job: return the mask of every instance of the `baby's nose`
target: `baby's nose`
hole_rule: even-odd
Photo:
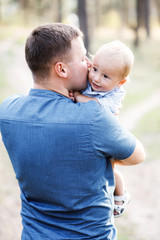
[[[100,82],[100,79],[98,74],[97,73],[94,79],[97,83]]]

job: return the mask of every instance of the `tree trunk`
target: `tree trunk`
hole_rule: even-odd
[[[84,43],[87,50],[89,50],[89,37],[88,33],[87,18],[86,2],[86,0],[78,0],[78,12],[80,27],[81,30],[84,34]]]
[[[141,13],[142,3],[141,5],[142,1],[138,0],[136,0],[136,8],[137,20],[137,24],[135,32],[135,46],[137,47],[139,44],[139,38],[138,31],[141,24]]]
[[[135,41],[135,46],[138,46],[139,44],[139,37],[138,32],[140,27],[144,27],[146,31],[147,37],[151,36],[150,35],[150,17],[149,4],[149,0],[137,0],[136,3],[137,20],[136,34]]]
[[[41,17],[43,12],[42,5],[42,0],[37,0],[37,7],[36,5],[37,9],[37,15],[40,20]]]
[[[145,27],[147,35],[147,37],[150,37],[150,4],[149,0],[145,0]]]
[[[0,0],[0,23],[2,23],[2,1]]]
[[[160,24],[160,0],[155,0],[155,3],[157,11],[159,24]]]
[[[22,20],[24,20],[24,24],[27,25],[28,23],[28,21],[30,17],[29,14],[30,16],[29,4],[29,0],[19,0],[20,4],[22,10],[24,15],[24,19]]]

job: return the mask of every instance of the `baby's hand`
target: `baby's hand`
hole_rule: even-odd
[[[73,91],[69,91],[69,98],[74,101],[74,95]]]
[[[118,117],[119,113],[120,113],[119,108],[116,113],[113,114],[117,117]]]
[[[93,100],[98,102],[96,98],[86,96],[82,94],[78,91],[74,91],[73,95],[74,93],[74,98],[75,102],[78,102],[85,103],[89,101]]]
[[[78,96],[79,96],[83,95],[78,91],[74,91],[73,94],[75,103],[76,102],[78,102]]]
[[[82,94],[78,91],[74,91],[73,93],[74,97],[78,97],[76,96],[80,95]]]
[[[77,102],[78,102],[78,97],[80,96],[84,97],[83,96],[79,91],[69,91],[69,98],[74,101]]]

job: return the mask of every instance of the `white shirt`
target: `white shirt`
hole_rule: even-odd
[[[101,105],[108,108],[108,106],[113,114],[118,113],[120,108],[122,107],[122,101],[126,93],[125,89],[122,87],[117,87],[112,90],[108,92],[99,92],[93,91],[89,82],[87,88],[81,93],[84,95],[89,96],[87,97],[92,97],[96,98]]]

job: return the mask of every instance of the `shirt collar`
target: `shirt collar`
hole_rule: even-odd
[[[61,94],[54,91],[49,90],[45,89],[37,89],[31,88],[29,92],[29,95],[32,96],[37,96],[44,97],[42,96],[47,97],[53,97],[55,96],[66,97],[62,95]]]
[[[101,92],[103,91],[98,92],[100,91],[96,92],[98,91],[93,91],[89,82],[88,81],[88,85],[87,88],[91,94],[92,95],[98,95],[105,96],[106,94],[106,92]]]

